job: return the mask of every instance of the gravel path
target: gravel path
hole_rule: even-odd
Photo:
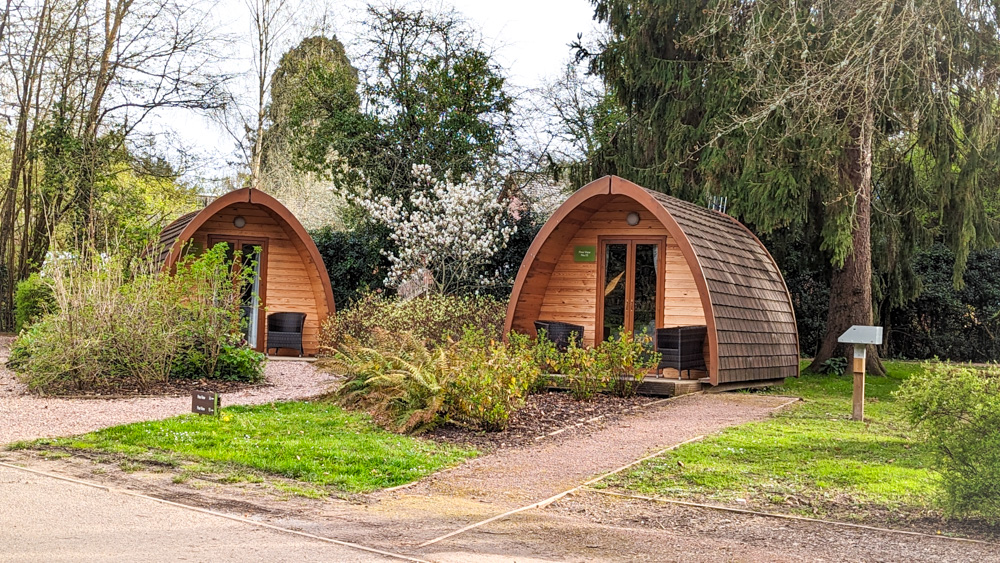
[[[12,337],[0,337],[0,445],[14,441],[79,434],[119,424],[165,418],[190,412],[191,397],[167,397],[102,400],[98,399],[70,399],[42,398],[27,394],[25,388],[4,365]],[[325,392],[331,382],[330,376],[317,371],[310,363],[293,361],[270,361],[266,368],[267,385],[223,395],[223,405],[246,404],[261,404],[275,401],[307,398]]]

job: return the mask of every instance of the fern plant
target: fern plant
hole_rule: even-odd
[[[375,346],[363,346],[349,337],[340,345],[330,361],[330,367],[343,373],[346,379],[336,393],[337,402],[347,408],[365,410],[381,425],[396,432],[417,433],[434,426],[443,415],[449,383],[453,377],[446,348],[427,349],[426,344],[408,332],[396,336],[384,333],[377,336],[378,342]]]

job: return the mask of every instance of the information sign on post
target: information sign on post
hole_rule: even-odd
[[[850,344],[854,345],[853,364],[853,400],[852,419],[860,421],[864,419],[865,373],[867,345],[881,345],[883,337],[883,327],[872,326],[854,325],[838,338],[838,343]]]
[[[221,406],[220,396],[218,393],[205,391],[192,391],[192,412],[205,415],[217,415]]]

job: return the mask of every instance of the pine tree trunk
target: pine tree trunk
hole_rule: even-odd
[[[871,325],[873,321],[872,299],[871,226],[873,114],[868,113],[860,123],[852,128],[857,144],[847,148],[841,174],[845,183],[853,188],[854,219],[852,229],[853,248],[841,268],[835,269],[832,275],[830,297],[825,334],[817,355],[807,371],[820,371],[822,363],[833,357],[846,357],[850,366],[853,355],[853,346],[837,343],[838,337],[853,325]],[[875,346],[868,346],[866,372],[881,375],[885,373]]]

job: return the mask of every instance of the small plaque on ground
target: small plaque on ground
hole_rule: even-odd
[[[192,412],[205,415],[216,415],[221,405],[221,397],[218,393],[206,391],[192,391]]]

